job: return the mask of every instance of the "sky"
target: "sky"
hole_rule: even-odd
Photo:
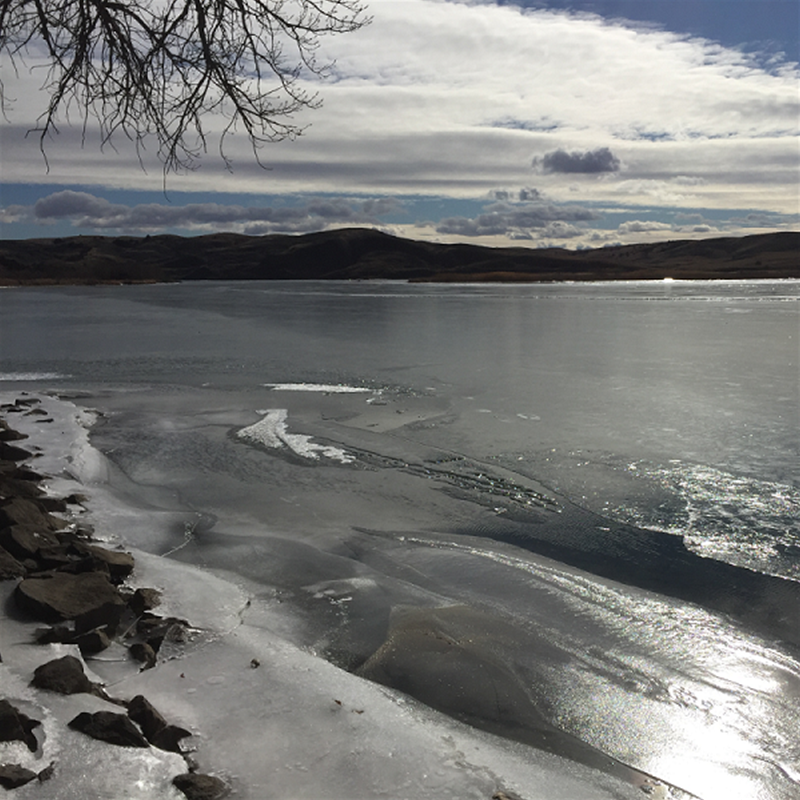
[[[323,39],[320,55],[336,61],[330,77],[309,87],[322,95],[323,107],[302,112],[296,120],[308,127],[299,139],[268,145],[261,153],[262,169],[241,135],[227,144],[233,170],[228,172],[212,147],[194,172],[164,178],[157,162],[141,164],[126,139],[100,149],[95,132],[65,123],[48,145],[46,165],[35,138],[26,135],[46,100],[34,62],[15,73],[2,62],[6,97],[14,99],[0,123],[0,233],[4,238],[175,233],[188,236],[225,230],[249,234],[302,233],[339,227],[366,226],[414,239],[505,246],[586,248],[640,242],[800,230],[800,4],[795,0],[476,0],[370,0],[371,24],[356,32]]]

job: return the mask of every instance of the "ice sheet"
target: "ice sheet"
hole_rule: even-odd
[[[280,629],[287,624],[276,593],[257,592],[234,578],[135,550],[137,566],[132,584],[153,586],[165,592],[162,612],[189,619],[193,632],[184,647],[175,649],[152,670],[141,672],[114,649],[88,662],[88,668],[105,680],[109,693],[126,699],[142,692],[170,722],[190,728],[201,771],[222,775],[245,800],[360,800],[435,797],[441,800],[485,800],[500,788],[514,792],[528,800],[605,800],[640,797],[638,789],[576,764],[474,730],[396,693],[343,671],[281,637]],[[97,742],[68,729],[65,724],[80,711],[108,708],[106,702],[84,695],[62,697],[28,687],[33,668],[54,657],[55,650],[30,644],[31,626],[4,616],[0,625],[4,660],[0,667],[4,695],[45,724],[45,746],[38,756],[24,756],[16,745],[1,745],[0,758],[34,762],[37,770],[54,761],[57,767],[51,781],[20,788],[15,796],[57,800],[68,798],[108,798],[112,800],[172,800],[180,796],[169,781],[186,768],[181,757],[154,749],[134,751]],[[109,487],[102,484],[104,462],[86,441],[84,427],[92,418],[70,403],[42,395],[42,404],[55,422],[45,426],[26,420],[15,426],[31,434],[25,445],[42,453],[36,467],[55,469],[54,491],[75,490],[80,476],[92,482],[79,485],[101,507],[112,499]],[[124,531],[116,537],[126,545]],[[15,397],[0,395],[0,403]]]

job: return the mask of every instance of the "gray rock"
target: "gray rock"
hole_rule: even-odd
[[[37,773],[15,764],[0,764],[0,786],[2,786],[7,790],[14,789],[24,785],[37,778]]]
[[[118,591],[104,575],[92,572],[73,575],[59,572],[39,577],[25,579],[17,585],[14,596],[16,603],[22,610],[46,621],[68,620],[110,606],[109,611],[115,611],[114,607],[119,606],[121,611],[124,606],[124,602]]]
[[[160,604],[161,600],[161,591],[151,588],[138,588],[130,599],[128,604],[134,614],[139,615],[154,608]]]
[[[228,794],[228,787],[222,780],[214,776],[195,773],[186,773],[173,778],[173,784],[191,800],[218,800]]]
[[[82,663],[74,656],[68,655],[46,663],[36,668],[31,685],[37,688],[56,692],[62,694],[90,693],[95,694],[98,686],[90,681],[84,672]]]
[[[111,636],[115,635],[125,607],[118,602],[106,602],[75,617],[74,622],[76,634],[81,635],[102,628]]]
[[[0,420],[0,441],[6,442],[10,441],[21,440],[29,437],[25,434],[21,433],[9,427],[4,420]]]
[[[92,655],[101,652],[110,646],[111,640],[104,630],[97,629],[75,637],[74,643],[78,645],[82,655]]]
[[[44,530],[54,531],[66,526],[65,522],[43,510],[34,500],[22,497],[14,497],[5,501],[0,508],[0,529],[10,526],[19,525],[28,525],[37,526]]]
[[[140,726],[145,737],[149,739],[162,729],[167,726],[167,721],[143,695],[136,695],[128,704],[128,716]]]
[[[80,552],[97,560],[106,564],[113,583],[120,582],[130,575],[133,571],[135,562],[133,556],[129,553],[118,551],[112,551],[101,547],[80,542],[75,542],[73,546]]]
[[[182,739],[192,735],[190,731],[168,723],[165,719],[143,695],[137,695],[128,705],[128,716],[141,727],[143,733],[149,742],[160,749],[172,752],[181,752],[179,744]]]
[[[6,442],[0,441],[0,460],[16,462],[19,461],[23,461],[31,457],[32,453],[22,448],[17,447],[13,445],[6,444]]]
[[[132,657],[138,662],[143,664],[142,670],[150,669],[156,665],[157,659],[156,652],[152,646],[145,642],[138,642],[133,644],[129,647],[129,651]]]
[[[69,727],[96,739],[120,746],[147,748],[149,744],[138,728],[126,715],[113,712],[100,711],[94,713],[82,712],[69,722]]]
[[[0,532],[0,544],[17,559],[36,558],[41,550],[49,550],[60,547],[60,543],[56,536],[47,528],[43,525],[38,525],[27,523],[10,525]]]

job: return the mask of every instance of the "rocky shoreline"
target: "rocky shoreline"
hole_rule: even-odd
[[[139,543],[140,523],[129,529],[115,505],[109,518],[103,484],[108,479],[79,435],[91,418],[47,394],[16,392],[0,399],[0,598],[6,603],[0,622],[0,785],[22,800],[61,800],[65,797],[215,800],[232,795],[254,798],[291,797],[365,798],[385,795],[386,785],[409,786],[422,762],[444,774],[468,796],[508,800],[544,796],[533,790],[543,775],[566,774],[583,764],[558,751],[544,755],[546,768],[505,738],[498,747],[470,728],[443,726],[435,713],[414,704],[414,717],[427,720],[424,727],[409,728],[409,701],[282,641],[269,630],[281,623],[280,599],[260,596],[141,548],[129,553],[114,542]],[[666,798],[667,784],[626,767],[624,777],[602,768],[585,773],[592,787],[614,786],[614,798],[642,793]],[[457,752],[495,753],[499,764],[521,758],[513,772],[482,767],[463,771],[460,759],[434,749],[452,740]],[[396,796],[428,796],[427,774],[422,774],[416,793]],[[380,790],[365,789],[380,774]],[[324,769],[317,764],[334,752]]]
[[[200,772],[190,749],[182,746],[193,732],[170,722],[141,694],[129,699],[112,696],[99,682],[91,681],[84,669],[83,656],[91,657],[107,649],[113,643],[124,646],[133,665],[141,671],[155,667],[163,642],[183,642],[190,627],[188,621],[155,613],[162,594],[155,588],[131,588],[125,584],[136,568],[131,553],[104,548],[95,541],[91,527],[75,520],[86,497],[76,494],[61,498],[47,495],[41,485],[45,478],[27,464],[36,455],[18,444],[28,436],[16,430],[7,420],[15,415],[41,416],[41,422],[48,422],[36,398],[22,396],[0,407],[0,581],[16,581],[5,613],[20,620],[40,645],[70,645],[75,654],[67,654],[37,666],[30,677],[30,687],[38,691],[37,699],[46,707],[48,694],[87,695],[107,703],[108,710],[79,712],[68,724],[68,728],[115,747],[156,748],[182,756],[186,769],[171,781],[189,800],[217,800],[228,794],[231,787],[219,777]],[[20,742],[34,755],[42,757],[43,722],[27,715],[0,692],[0,744]],[[54,760],[38,771],[7,760],[0,749],[0,786],[9,791],[37,781],[46,782],[58,774],[59,764]]]

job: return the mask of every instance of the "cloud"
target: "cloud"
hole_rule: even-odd
[[[379,225],[379,217],[403,209],[400,201],[390,198],[312,198],[294,206],[257,206],[227,205],[213,202],[188,204],[183,206],[153,203],[131,205],[117,204],[87,192],[64,190],[46,196],[30,207],[17,206],[6,208],[6,216],[12,215],[18,220],[23,218],[44,223],[52,223],[68,220],[76,228],[83,229],[146,232],[168,229],[201,230],[231,230],[253,234],[278,233],[298,233],[320,230],[330,225]]]
[[[551,173],[577,173],[592,174],[614,172],[619,171],[621,165],[619,160],[606,146],[592,151],[580,152],[570,152],[560,149],[546,154],[542,157],[533,159],[533,166],[546,174]]]
[[[707,224],[700,224],[691,227],[690,231],[693,233],[708,233],[713,232],[719,230],[715,227]],[[683,231],[683,228],[679,228],[678,230]]]
[[[48,196],[37,201],[34,206],[33,211],[35,217],[43,220],[67,217],[84,216],[95,218],[107,218],[111,215],[120,211],[123,207],[114,207],[106,200],[84,192],[65,190]]]
[[[513,201],[518,200],[522,202],[543,200],[543,195],[538,189],[531,187],[523,187],[516,190],[510,190],[502,189],[494,190],[488,194],[493,199],[499,201]]]
[[[617,229],[619,234],[640,233],[671,230],[672,226],[668,224],[655,221],[650,221],[632,220],[620,224]]]
[[[528,238],[532,231],[551,236],[572,237],[577,229],[566,223],[579,222],[586,222],[599,219],[600,215],[587,208],[571,205],[557,205],[550,202],[525,202],[517,204],[501,201],[485,207],[484,212],[475,218],[459,217],[451,217],[441,220],[436,227],[437,233],[466,237],[505,236],[513,238]]]

